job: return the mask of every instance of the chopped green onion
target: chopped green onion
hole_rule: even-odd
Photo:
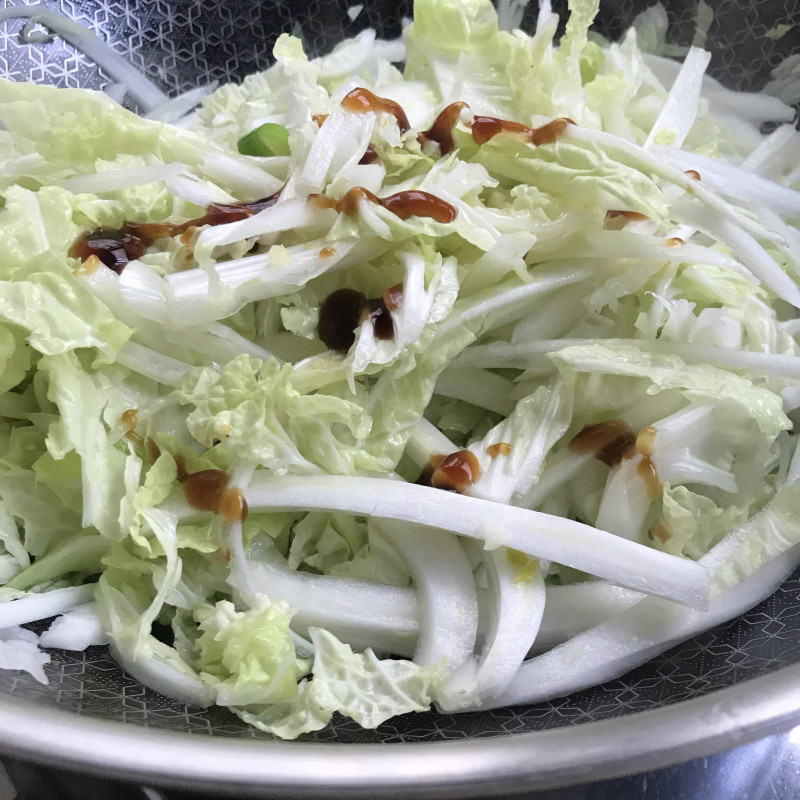
[[[266,157],[271,156],[283,156],[290,155],[290,149],[288,141],[289,132],[284,126],[274,123],[265,123],[239,139],[237,146],[239,153],[245,155]]]

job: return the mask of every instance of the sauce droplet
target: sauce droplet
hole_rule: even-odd
[[[663,523],[657,522],[648,530],[648,537],[651,539],[659,539],[662,543],[666,543],[671,537],[671,533],[667,527]]]
[[[637,466],[637,474],[644,481],[645,487],[648,497],[652,500],[661,495],[663,488],[658,476],[657,470],[654,464],[648,456],[643,456],[641,461]]]
[[[317,123],[320,128],[328,118],[329,114],[312,114],[312,120]]]
[[[476,115],[473,122],[472,129],[473,138],[477,144],[481,145],[488,142],[500,133],[517,134],[535,146],[539,146],[556,142],[568,125],[575,124],[570,118],[558,118],[537,128],[533,128],[517,122],[492,117]]]
[[[347,352],[355,341],[357,327],[368,320],[373,324],[375,338],[382,340],[390,340],[394,338],[395,331],[391,313],[402,305],[403,288],[401,283],[386,290],[381,297],[369,299],[360,291],[347,288],[336,290],[325,299],[320,307],[318,325],[318,334],[321,341],[331,350]]]
[[[189,503],[198,510],[216,512],[220,510],[223,495],[230,480],[230,476],[226,472],[216,469],[206,469],[185,476],[182,481],[184,493]]]
[[[136,428],[138,424],[138,409],[127,409],[121,414],[120,421],[126,433]]]
[[[341,202],[322,194],[310,194],[307,199],[307,202],[314,207],[325,210],[331,209],[341,213]]]
[[[319,257],[322,259],[327,259],[335,255],[336,251],[334,247],[328,246],[324,246],[319,252]]]
[[[382,297],[374,299],[368,299],[363,302],[361,307],[360,318],[361,323],[368,319],[373,323],[375,338],[381,340],[390,340],[394,338],[394,326],[390,311]]]
[[[385,291],[382,297],[384,303],[389,311],[395,311],[401,307],[403,299],[403,284],[396,284]]]
[[[628,426],[621,420],[615,419],[584,427],[571,441],[569,447],[572,452],[581,454],[600,450],[622,435],[629,431]]]
[[[378,154],[372,145],[369,145],[366,150],[364,154],[361,158],[358,163],[361,165],[366,165],[374,163],[378,160]]]
[[[700,173],[695,170],[691,169],[684,172],[690,178],[697,181],[701,180]]]
[[[226,519],[232,522],[244,522],[248,515],[248,506],[243,492],[238,488],[227,489],[222,493],[218,510]]]
[[[128,409],[122,413],[120,420],[124,430],[125,437],[137,444],[141,445],[144,442],[142,438],[135,430],[138,424],[138,411],[135,409]]]
[[[649,457],[653,456],[655,443],[658,429],[651,425],[641,428],[637,436],[635,445],[638,452],[644,456]]]
[[[604,228],[611,230],[621,230],[628,222],[635,221],[644,221],[649,220],[647,216],[639,212],[623,210],[609,210],[606,214]]]
[[[418,140],[422,145],[426,142],[432,142],[439,145],[441,156],[446,155],[453,151],[454,147],[453,131],[460,117],[461,111],[469,106],[463,102],[455,102],[444,108],[435,119],[431,127],[418,135]]]
[[[673,237],[666,239],[665,244],[669,247],[679,247],[685,244],[684,240],[678,237]]]
[[[341,104],[344,109],[353,113],[383,112],[394,115],[401,133],[408,131],[410,127],[408,119],[402,107],[396,102],[390,99],[379,97],[364,87],[359,87],[348,93],[343,99]]]
[[[364,294],[356,290],[345,288],[334,291],[326,298],[320,307],[318,326],[318,334],[321,341],[331,350],[345,352],[349,350],[355,340],[355,331],[361,318],[362,306],[366,299]]]
[[[431,477],[431,484],[434,488],[463,493],[469,486],[480,478],[482,471],[478,460],[473,452],[466,450],[462,450],[447,456],[436,466]]]
[[[431,479],[434,471],[445,458],[444,454],[433,454],[429,456],[429,462],[424,466],[420,475],[415,482],[417,485],[431,486]]]
[[[575,453],[587,453],[594,452],[599,460],[611,467],[618,465],[624,458],[631,457],[635,452],[636,437],[622,420],[611,420],[597,424],[587,426],[572,439],[569,446],[571,451]]]
[[[78,258],[85,262],[93,256],[99,259],[104,265],[118,274],[120,274],[129,261],[140,258],[145,252],[150,243],[125,230],[98,229],[83,235],[72,244],[68,251],[69,257]]]
[[[508,456],[512,450],[512,445],[505,442],[498,442],[487,447],[487,453],[491,458],[495,458],[501,455]]]
[[[635,454],[635,435],[631,432],[626,432],[605,447],[598,451],[597,458],[608,466],[612,467],[618,465],[623,459],[630,458]]]

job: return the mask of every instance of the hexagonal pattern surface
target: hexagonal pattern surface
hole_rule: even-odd
[[[403,716],[370,732],[343,718],[306,739],[324,742],[408,742],[496,736],[577,724],[621,715],[689,699],[800,661],[800,570],[777,593],[744,616],[681,645],[619,679],[550,703],[455,716],[429,713]],[[340,0],[252,0],[246,3],[211,0],[43,0],[46,6],[58,9],[91,28],[169,93],[184,91],[204,82],[237,80],[268,65],[272,45],[280,32],[300,32],[310,54],[320,53],[345,36],[371,25],[386,37],[399,34],[402,17],[410,13],[411,0],[367,4],[353,22],[346,13],[351,3]],[[143,687],[123,673],[103,648],[92,648],[84,653],[52,652],[48,686],[42,686],[26,675],[0,670],[0,692],[88,716],[119,720],[135,725],[228,737],[266,737],[220,709],[204,710],[175,703]],[[800,27],[777,39],[764,36],[778,25],[798,21],[797,0],[711,0],[714,12],[707,43],[713,54],[711,73],[738,89],[759,89],[779,59],[800,47]],[[21,22],[0,23],[0,73],[16,80],[33,80],[61,86],[105,87],[109,79],[89,59],[58,39],[43,45],[20,44]],[[694,38],[696,0],[667,1],[670,41],[687,44]],[[647,2],[622,0],[604,9],[600,31],[612,37],[620,34]],[[537,3],[530,2],[522,27],[533,27]],[[567,0],[555,0],[554,7],[563,16]]]

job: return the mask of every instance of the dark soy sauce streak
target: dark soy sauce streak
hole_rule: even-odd
[[[365,88],[359,87],[347,94],[342,101],[341,106],[346,110],[353,113],[384,112],[394,115],[401,133],[407,132],[411,128],[405,112],[400,104],[387,98],[380,97]]]
[[[475,115],[472,125],[472,135],[475,142],[480,145],[487,143],[501,132],[519,135],[534,146],[555,143],[563,133],[567,126],[576,124],[569,118],[557,118],[537,128],[532,128],[521,123],[488,116]],[[462,110],[469,107],[466,103],[458,101],[449,105],[442,110],[429,129],[419,134],[418,139],[420,143],[431,142],[437,143],[443,156],[453,151],[454,147],[453,131],[459,120]]]
[[[611,420],[587,426],[572,439],[568,448],[575,453],[594,453],[597,458],[610,467],[618,466],[622,460],[635,456],[637,452],[643,457],[637,466],[637,473],[644,482],[649,499],[654,499],[661,494],[662,488],[655,465],[651,459],[657,431],[652,425],[642,428],[637,436],[622,420]]]
[[[385,198],[380,198],[363,187],[352,187],[339,202],[325,195],[313,194],[309,196],[308,201],[319,208],[331,209],[349,216],[354,216],[358,213],[359,203],[363,200],[382,206],[401,219],[406,219],[411,216],[428,217],[445,224],[453,221],[457,215],[457,210],[450,204],[435,195],[419,190],[409,190],[396,193]]]
[[[472,127],[473,140],[480,145],[485,144],[497,135],[504,132],[514,134],[518,134],[535,146],[555,143],[563,133],[567,126],[576,124],[569,118],[558,118],[537,128],[532,128],[521,123],[485,116],[475,115]]]
[[[180,224],[164,222],[145,223],[127,222],[119,230],[100,229],[85,233],[74,242],[68,252],[69,256],[77,258],[84,262],[94,255],[107,267],[120,274],[128,262],[140,258],[155,240],[185,234],[192,229],[202,226],[215,226],[243,220],[274,205],[280,195],[280,191],[273,195],[251,203],[231,204],[210,204],[203,216]]]
[[[454,148],[453,130],[459,119],[462,110],[469,107],[466,103],[459,101],[449,105],[441,111],[430,128],[418,135],[418,140],[422,145],[426,142],[433,142],[439,145],[441,156],[447,155],[452,152]]]

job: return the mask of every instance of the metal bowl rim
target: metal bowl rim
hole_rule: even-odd
[[[116,721],[86,717],[9,697],[0,699],[0,752],[40,764],[144,783],[241,796],[294,798],[323,797],[365,797],[470,798],[551,788],[663,767],[723,750],[784,730],[800,722],[800,667],[799,663],[698,698],[624,716],[541,731],[455,741],[384,744],[342,744],[246,740],[150,729]]]

